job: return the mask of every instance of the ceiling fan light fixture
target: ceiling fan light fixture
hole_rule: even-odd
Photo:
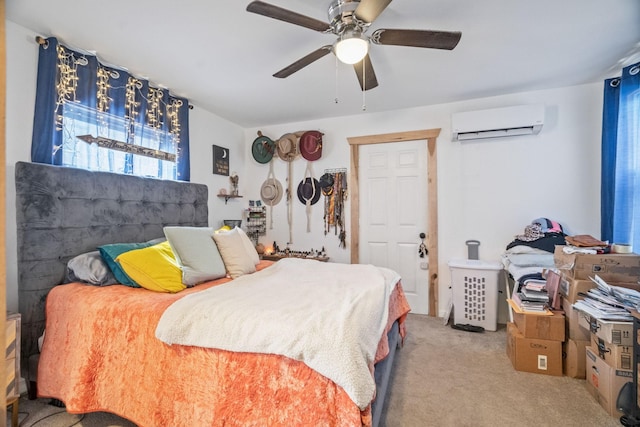
[[[368,54],[369,46],[369,39],[357,30],[345,30],[339,38],[334,47],[334,51],[338,59],[342,62],[348,64],[354,64],[359,62]]]

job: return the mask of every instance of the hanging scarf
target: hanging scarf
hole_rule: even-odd
[[[340,228],[339,238],[340,242],[339,246],[346,249],[346,235],[344,217],[344,203],[346,199],[347,195],[347,181],[346,172],[341,172],[339,178],[341,185],[339,196],[339,203],[340,207],[339,218],[337,222]]]
[[[328,234],[333,226],[335,235],[339,236],[341,247],[346,247],[346,233],[344,229],[345,225],[344,212],[344,205],[347,195],[347,177],[346,172],[333,172],[333,185],[329,190],[323,189],[323,194],[325,195],[324,208],[324,235]]]

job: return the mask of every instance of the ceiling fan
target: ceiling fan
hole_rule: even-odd
[[[353,64],[360,86],[363,91],[378,87],[378,82],[368,53],[370,43],[381,45],[392,45],[451,50],[456,47],[461,37],[461,32],[397,29],[377,29],[370,35],[365,34],[369,27],[391,2],[391,0],[334,0],[328,8],[328,23],[270,4],[256,0],[248,4],[247,11],[304,27],[320,32],[335,35],[337,39],[334,44],[323,46],[277,72],[273,76],[279,78],[285,78],[332,52],[344,63]]]

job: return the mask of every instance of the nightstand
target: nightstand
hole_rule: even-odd
[[[12,416],[12,426],[18,427],[18,405],[20,394],[19,390],[20,370],[20,347],[21,325],[21,316],[19,313],[7,312],[6,321],[5,342],[6,392],[7,406],[11,406]]]

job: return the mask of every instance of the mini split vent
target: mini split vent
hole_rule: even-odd
[[[452,141],[460,141],[511,136],[538,134],[543,126],[545,109],[543,104],[525,105],[457,113],[452,114]]]

